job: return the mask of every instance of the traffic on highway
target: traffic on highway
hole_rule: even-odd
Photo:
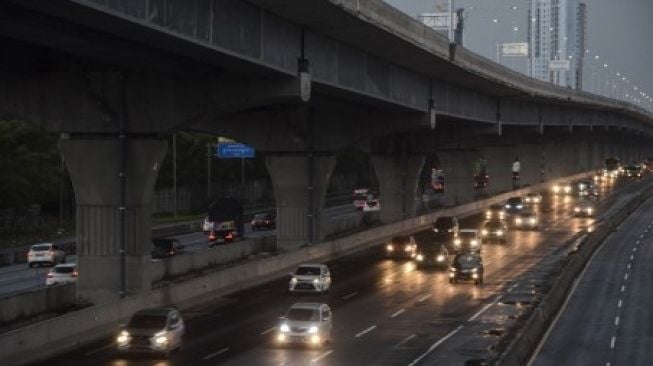
[[[466,323],[477,320],[499,296],[510,292],[519,277],[537,266],[552,253],[568,246],[578,235],[592,231],[596,220],[620,201],[619,194],[630,189],[635,179],[620,176],[602,179],[603,172],[597,172],[597,176],[553,186],[546,191],[510,198],[501,205],[494,205],[479,213],[468,217],[441,217],[428,229],[409,235],[398,235],[370,249],[326,263],[304,263],[283,278],[272,278],[265,284],[229,295],[207,304],[178,312],[174,307],[146,310],[157,317],[155,327],[133,326],[134,318],[126,325],[115,329],[114,336],[37,364],[78,365],[96,364],[105,365],[223,364],[228,365],[389,365],[450,364],[451,344]]]

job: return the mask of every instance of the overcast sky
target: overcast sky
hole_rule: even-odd
[[[587,10],[587,47],[592,55],[599,54],[602,67],[606,62],[610,73],[615,79],[617,71],[622,73],[648,94],[653,96],[653,7],[653,0],[586,0]],[[527,34],[526,25],[528,8],[531,0],[455,0],[455,8],[475,8],[469,11],[466,21],[465,46],[470,49],[486,57],[495,58],[495,44],[506,42],[526,42]],[[425,12],[436,12],[436,4],[443,5],[446,12],[447,0],[384,0],[412,16]],[[505,58],[502,62],[506,65],[527,73],[527,63],[526,59]],[[585,82],[587,87],[591,86],[590,78],[592,67],[586,67]],[[499,23],[493,26],[492,18],[500,19]],[[515,26],[520,29],[516,32],[512,31]],[[517,10],[512,10],[511,6],[517,6]],[[594,78],[594,83],[598,84],[598,78]]]

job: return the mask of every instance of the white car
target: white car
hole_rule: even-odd
[[[183,336],[185,332],[184,322],[178,310],[171,307],[139,310],[135,313],[126,325],[119,333],[116,338],[116,345],[119,352],[151,352],[160,353],[168,357],[171,351],[181,348],[183,343]]]
[[[296,272],[290,274],[291,278],[289,284],[289,292],[315,292],[324,293],[328,292],[332,282],[329,269],[325,264],[302,264],[294,271]]]
[[[281,323],[276,338],[277,344],[281,345],[298,343],[319,346],[331,342],[332,318],[331,310],[327,304],[319,303],[295,303],[290,307],[285,316],[281,318]]]
[[[523,199],[524,203],[531,205],[536,204],[540,204],[542,200],[542,196],[540,193],[534,192],[530,192],[532,193],[527,193],[525,197]]]
[[[210,221],[209,220],[208,216],[204,218],[203,225],[203,231],[206,235],[207,234],[212,231],[213,231],[214,227],[214,223]]]
[[[457,236],[454,240],[454,248],[455,252],[481,252],[481,239],[479,235],[479,231],[476,229],[460,229]]]
[[[53,266],[59,263],[65,263],[66,253],[57,245],[53,243],[42,243],[38,244],[32,245],[27,255],[28,265],[30,268],[44,263]]]
[[[63,264],[57,265],[49,271],[46,277],[46,285],[50,286],[58,284],[71,283],[77,282],[78,273],[76,264],[72,263],[73,264]]]
[[[575,205],[574,210],[574,216],[579,217],[593,217],[596,211],[596,208],[594,203],[588,200],[581,200]]]

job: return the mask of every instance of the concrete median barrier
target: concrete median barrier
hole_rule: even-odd
[[[76,289],[74,284],[65,284],[63,285],[53,286],[21,293],[17,295],[8,296],[0,298],[0,327],[6,326],[11,323],[23,319],[27,319],[34,316],[50,312],[56,312],[64,309],[76,303]]]

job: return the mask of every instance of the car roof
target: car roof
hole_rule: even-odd
[[[461,229],[460,228],[459,233],[476,233],[479,231],[476,229],[464,228],[466,229]]]
[[[531,196],[540,195],[540,193],[538,192],[530,192],[526,194],[528,195],[526,196]]]
[[[504,208],[503,205],[499,204],[493,204],[488,207],[491,209],[502,209]]]
[[[521,216],[535,216],[535,213],[531,211],[523,211],[518,214]]]
[[[306,263],[298,265],[298,267],[322,267],[326,266],[325,264],[315,263]]]
[[[514,196],[509,198],[508,197],[508,201],[513,200],[522,200],[522,197],[518,196]]]
[[[318,310],[324,305],[328,306],[327,304],[323,303],[295,303],[289,308],[294,309],[311,309]]]
[[[501,226],[505,225],[505,223],[504,221],[492,220],[490,221],[486,221],[484,225],[487,226]]]
[[[163,307],[159,308],[153,308],[143,309],[138,311],[133,315],[148,315],[163,316],[167,316],[171,311],[175,311],[178,309],[171,307]]]
[[[68,263],[64,264],[59,264],[53,267],[56,268],[64,268],[71,267],[75,267],[78,265],[75,263]]]
[[[32,245],[32,247],[35,246],[48,245],[52,246],[50,245],[54,245],[54,243],[50,242],[45,242],[43,243],[37,243]]]

